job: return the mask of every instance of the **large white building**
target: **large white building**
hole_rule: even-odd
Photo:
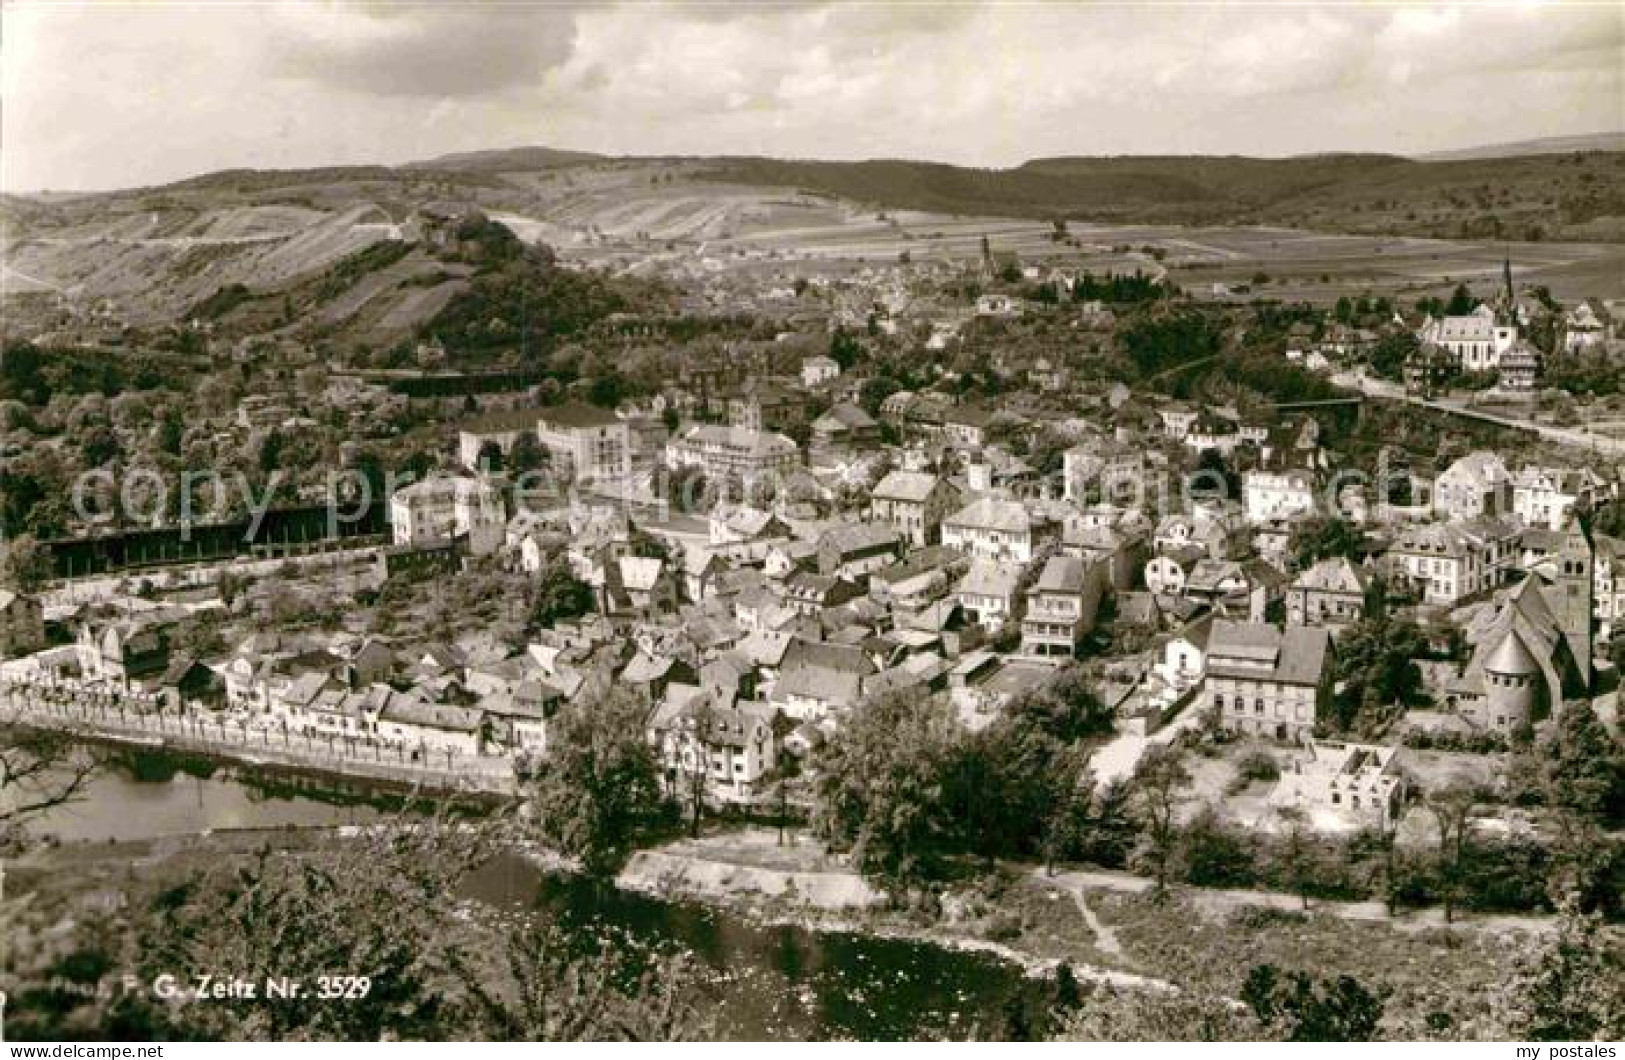
[[[667,444],[667,462],[673,467],[699,467],[709,479],[720,481],[752,481],[763,476],[788,473],[799,465],[800,454],[795,442],[782,434],[752,430],[745,428],[705,424],[691,427]]]
[[[627,423],[606,410],[579,404],[540,409],[536,427],[538,440],[556,462],[566,463],[578,481],[590,481],[603,484],[624,483],[631,475],[631,433]]]
[[[1508,523],[1490,518],[1464,522],[1416,524],[1401,528],[1386,556],[1390,574],[1407,579],[1421,593],[1424,603],[1449,605],[1472,595],[1500,587],[1518,555],[1519,531]]]
[[[1458,367],[1465,371],[1493,371],[1499,368],[1501,355],[1513,346],[1519,334],[1514,324],[1497,320],[1495,311],[1487,305],[1482,305],[1469,314],[1426,319],[1418,335],[1422,344],[1436,346],[1446,351]]]
[[[471,555],[485,555],[495,551],[502,545],[506,523],[505,507],[500,491],[484,479],[462,476],[434,476],[397,490],[390,498],[390,518],[393,542],[397,545],[420,546],[443,542],[466,534]]]

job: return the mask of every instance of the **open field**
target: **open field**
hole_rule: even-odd
[[[429,177],[413,170],[207,177],[173,186],[55,202],[23,200],[6,216],[4,288],[9,293],[56,290],[80,298],[113,299],[131,323],[159,322],[231,283],[264,294],[315,275],[365,246],[400,235],[399,225],[420,207],[486,209],[526,240],[546,242],[577,263],[637,274],[686,272],[771,278],[894,263],[905,253],[914,261],[978,261],[984,247],[1018,254],[1025,263],[1166,276],[1198,297],[1262,297],[1329,305],[1343,295],[1396,294],[1405,301],[1446,293],[1463,281],[1485,292],[1498,282],[1504,256],[1520,283],[1548,286],[1564,302],[1584,296],[1625,297],[1625,243],[1457,241],[1394,235],[1344,235],[1284,227],[1069,222],[1061,234],[1050,218],[977,215],[885,208],[795,186],[723,182],[704,160],[643,159],[593,162],[538,170]],[[405,327],[454,291],[449,287],[388,315],[390,328]],[[356,306],[329,307],[327,316],[346,317]],[[1252,287],[1244,295],[1224,293],[1239,284]]]

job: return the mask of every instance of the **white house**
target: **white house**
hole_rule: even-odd
[[[1308,471],[1290,470],[1281,472],[1251,471],[1246,473],[1243,480],[1243,498],[1247,521],[1256,525],[1276,519],[1287,519],[1315,512],[1314,479]]]
[[[1012,560],[1025,565],[1033,559],[1035,538],[1033,521],[1026,507],[1018,502],[987,497],[976,500],[943,520],[942,527],[942,543],[975,558],[991,560]]]

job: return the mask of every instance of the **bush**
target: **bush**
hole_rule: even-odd
[[[1277,781],[1280,776],[1279,764],[1271,754],[1262,750],[1249,752],[1237,764],[1237,778],[1248,783],[1260,781]]]

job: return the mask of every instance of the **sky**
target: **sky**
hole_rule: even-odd
[[[155,184],[217,169],[405,162],[457,151],[537,144],[614,154],[754,154],[801,158],[916,158],[995,168],[1053,155],[1224,154],[1275,156],[1332,151],[1419,153],[1490,143],[1625,129],[1625,4],[1147,4],[1038,2],[693,4],[657,3],[76,3],[6,0],[0,11],[0,186],[8,190],[100,189]]]

